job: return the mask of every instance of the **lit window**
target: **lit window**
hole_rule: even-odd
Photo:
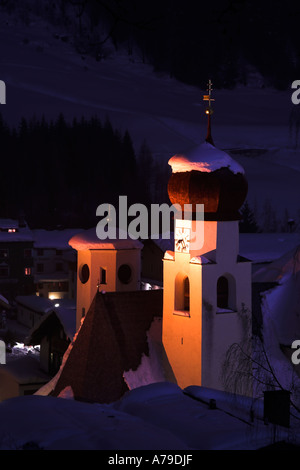
[[[25,267],[25,268],[24,272],[26,276],[32,275],[31,274],[31,268],[29,267]]]

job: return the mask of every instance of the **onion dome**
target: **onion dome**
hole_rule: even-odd
[[[225,152],[218,149],[207,140],[188,155],[175,155],[169,160],[169,164],[172,168],[172,174],[169,180],[168,187],[168,192],[171,203],[181,205],[182,211],[184,210],[184,204],[191,204],[194,213],[196,210],[196,204],[204,204],[204,216],[205,220],[236,220],[240,219],[239,210],[244,202],[248,191],[248,185],[245,177],[243,168]]]
[[[169,164],[172,168],[172,173],[168,185],[168,192],[171,203],[180,205],[183,214],[184,209],[184,205],[191,204],[193,213],[197,211],[197,204],[204,204],[204,220],[240,220],[239,210],[244,202],[248,191],[248,184],[244,174],[244,169],[225,152],[216,148],[213,141],[211,130],[211,118],[213,111],[211,103],[215,101],[212,97],[212,83],[209,79],[207,94],[203,96],[203,100],[208,104],[204,113],[208,116],[207,130],[207,136],[204,143],[199,146],[188,155],[175,155],[169,160]]]

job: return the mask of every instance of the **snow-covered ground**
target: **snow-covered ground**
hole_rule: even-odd
[[[248,416],[244,419],[240,419],[233,414],[227,399],[218,405],[218,396],[216,400],[217,409],[210,409],[210,405],[204,401],[209,397],[214,398],[214,392],[208,390],[200,395],[202,402],[187,395],[173,383],[156,383],[131,391],[118,402],[110,405],[90,404],[74,401],[73,399],[35,396],[26,396],[8,400],[0,404],[0,449],[19,449],[31,442],[43,449],[60,450],[154,450],[176,450],[180,451],[195,450],[254,450],[273,443],[273,425],[266,426],[258,415],[252,424]],[[276,437],[280,440],[289,440],[295,443],[295,430],[278,428]],[[189,392],[197,398],[197,388]],[[245,414],[248,408],[244,403]]]

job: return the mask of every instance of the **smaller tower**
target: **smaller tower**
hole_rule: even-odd
[[[96,234],[96,229],[90,229],[76,235],[69,241],[70,246],[77,250],[77,290],[76,323],[76,331],[80,327],[81,321],[89,309],[97,291],[135,291],[140,289],[141,251],[143,245],[137,240],[133,240],[128,237],[125,239],[117,236],[115,239],[100,240]]]

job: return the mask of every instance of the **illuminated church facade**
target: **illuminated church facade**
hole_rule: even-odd
[[[175,219],[174,251],[166,253],[163,260],[164,274],[163,282],[164,292],[163,321],[163,344],[178,383],[183,388],[193,384],[222,390],[224,386],[225,361],[232,344],[240,344],[249,355],[252,330],[251,321],[251,262],[239,256],[239,218],[238,209],[242,204],[247,191],[247,183],[239,168],[232,162],[235,173],[229,168],[220,167],[212,171],[189,170],[191,166],[190,156],[175,156],[170,161],[173,171],[169,184],[169,195],[173,204],[188,205],[195,208],[197,204],[204,204],[203,220],[197,220],[197,215],[194,211],[187,219]],[[197,161],[201,162],[209,160],[210,153],[214,161],[228,160],[230,157],[206,142],[197,148],[192,157],[192,168]],[[244,392],[248,394],[250,383],[247,383]],[[176,171],[178,160],[181,168]],[[192,239],[198,235],[198,242]]]
[[[161,348],[161,363],[165,369],[166,381],[170,378],[182,388],[195,385],[221,390],[237,391],[226,378],[226,361],[233,345],[238,345],[246,358],[251,356],[252,317],[251,310],[251,262],[239,256],[239,210],[246,198],[248,186],[243,169],[226,153],[216,148],[211,138],[209,101],[208,135],[205,142],[188,155],[175,155],[168,161],[173,170],[168,185],[168,192],[171,203],[181,208],[188,207],[190,214],[175,218],[174,237],[174,250],[165,252],[163,260],[163,288],[155,291],[140,291],[141,254],[142,244],[129,238],[104,241],[97,239],[95,229],[72,237],[69,244],[78,251],[77,306],[77,334],[53,393],[57,395],[66,387],[71,386],[76,398],[92,401],[109,401],[118,398],[131,387],[126,378],[127,369],[138,372],[143,356],[149,356],[148,366],[152,368],[149,344],[151,325],[156,325],[159,335],[153,340],[157,351]],[[251,363],[243,360],[243,375],[247,381],[239,381],[238,394],[252,395]],[[107,384],[108,373],[111,378],[111,390]],[[149,372],[150,380],[160,380]],[[199,218],[198,211],[199,205],[203,210]],[[241,364],[236,363],[237,373]]]
[[[182,214],[186,206],[191,213],[183,219],[175,219],[174,252],[165,254],[163,261],[163,279],[164,293],[163,316],[163,343],[178,384],[183,388],[193,384],[223,390],[226,382],[226,361],[232,345],[239,345],[245,357],[251,357],[252,317],[252,301],[251,262],[239,256],[239,210],[246,198],[248,187],[243,168],[226,153],[218,149],[214,145],[211,133],[211,83],[209,83],[208,94],[203,98],[207,100],[208,128],[206,141],[187,155],[175,155],[168,161],[173,170],[168,186],[169,197],[171,202],[180,206]],[[242,373],[249,378],[244,383],[240,383],[239,391],[247,395],[252,393],[251,376],[251,361],[245,361],[247,370]],[[198,213],[199,206],[202,211],[201,218]],[[227,381],[227,387],[231,388]]]

